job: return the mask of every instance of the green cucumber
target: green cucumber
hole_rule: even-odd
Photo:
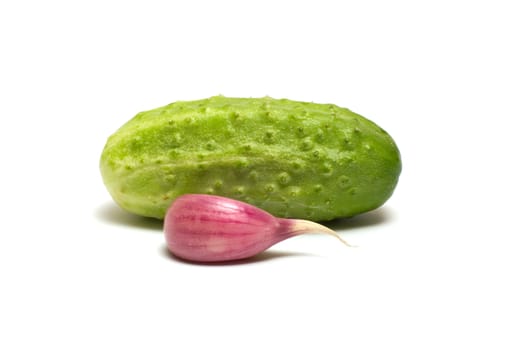
[[[373,122],[347,109],[330,104],[321,104],[269,98],[232,98],[216,96],[208,99],[175,102],[163,107],[139,113],[109,137],[101,155],[100,168],[104,183],[112,197],[119,206],[132,213],[162,219],[167,209],[175,198],[185,193],[199,193],[220,195],[244,201],[259,207],[279,217],[293,217],[317,221],[353,216],[380,207],[392,195],[401,172],[401,160],[399,150],[391,137]]]

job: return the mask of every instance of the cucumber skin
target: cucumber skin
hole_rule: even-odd
[[[232,98],[216,96],[208,99],[192,101],[181,101],[138,114],[109,137],[101,155],[100,168],[104,183],[115,202],[124,209],[134,214],[162,219],[173,200],[180,195],[188,193],[203,193],[219,195],[244,201],[259,207],[278,217],[290,217],[319,221],[349,217],[378,208],[390,198],[397,184],[402,167],[400,153],[393,139],[375,123],[347,109],[331,105],[270,98]]]

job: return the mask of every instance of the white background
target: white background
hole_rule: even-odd
[[[505,227],[504,140],[506,61],[505,12],[501,1],[159,1],[4,1],[0,5],[0,153],[1,157],[0,284],[0,349],[291,349],[506,349]],[[404,168],[397,190],[383,208],[347,221],[331,223],[356,249],[347,248],[328,235],[301,236],[284,242],[246,263],[205,266],[177,262],[166,253],[160,222],[134,217],[116,208],[103,185],[97,164],[107,137],[136,113],[174,102],[218,95],[251,97],[269,96],[335,104],[349,108],[377,122],[395,138],[402,154]]]

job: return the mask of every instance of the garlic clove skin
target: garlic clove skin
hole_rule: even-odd
[[[265,250],[275,244],[293,236],[312,231],[331,233],[339,238],[335,232],[323,226],[310,221],[277,218],[263,210],[243,202],[220,196],[197,194],[187,194],[179,197],[174,201],[167,211],[164,223],[164,232],[169,251],[179,258],[197,262],[219,262],[236,260],[251,257]]]

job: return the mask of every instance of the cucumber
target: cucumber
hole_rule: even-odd
[[[371,121],[347,109],[331,104],[321,104],[269,98],[232,98],[217,96],[206,99],[174,102],[168,105],[138,114],[108,138],[100,159],[100,168],[104,183],[115,202],[130,213],[162,219],[173,200],[180,195],[190,193],[213,194],[241,200],[261,208],[278,217],[289,217],[320,221],[353,216],[380,207],[390,198],[397,184],[401,169],[401,158],[397,146],[388,133]]]

